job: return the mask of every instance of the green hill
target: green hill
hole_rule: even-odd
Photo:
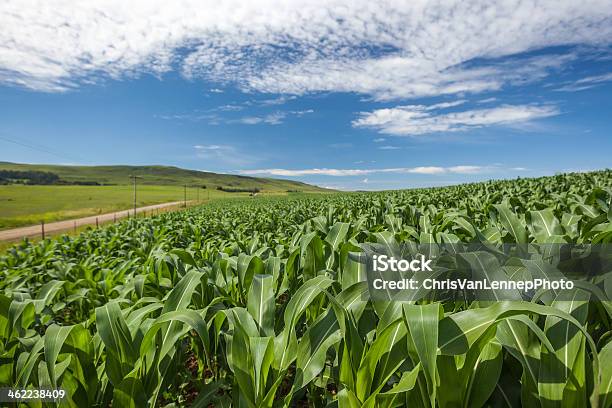
[[[49,172],[59,176],[60,182],[64,184],[124,185],[131,184],[130,175],[136,175],[142,178],[137,180],[140,185],[188,186],[192,187],[201,186],[211,189],[222,188],[228,190],[250,190],[257,189],[263,192],[285,192],[289,191],[310,192],[317,192],[330,191],[319,187],[296,181],[225,174],[183,169],[177,167],[156,165],[138,166],[121,165],[101,166],[86,166],[27,164],[0,162],[0,170]]]

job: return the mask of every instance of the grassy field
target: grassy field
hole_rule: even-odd
[[[184,186],[187,185],[187,200],[197,200],[204,201],[210,199],[241,197],[249,196],[249,192],[228,192],[217,189],[234,190],[260,190],[259,195],[282,195],[299,193],[311,193],[330,192],[328,190],[296,181],[262,178],[188,170],[170,166],[88,166],[38,165],[0,162],[0,170],[33,171],[50,172],[57,175],[62,183],[97,183],[101,185],[30,185],[20,184],[0,185],[0,229],[5,229],[36,224],[42,221],[49,222],[88,216],[133,208],[133,188],[130,182],[130,175],[138,175],[138,186],[137,203],[139,207],[184,199]]]
[[[104,186],[42,186],[6,185],[0,187],[0,229],[4,229],[35,224],[41,221],[50,222],[99,214],[133,208],[133,187],[128,185]],[[156,186],[144,185],[138,186],[137,203],[138,207],[161,203],[184,200],[184,188],[177,186]],[[187,188],[187,200],[215,200],[221,198],[244,197],[250,193],[228,193],[213,189],[201,189]],[[279,191],[262,194],[288,194]]]

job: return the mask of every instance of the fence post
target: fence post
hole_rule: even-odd
[[[113,216],[113,222],[116,223],[116,213],[114,213]]]
[[[98,218],[97,216],[96,218],[96,228],[98,228],[99,227]]]
[[[45,227],[44,220],[41,220],[41,228],[42,238],[44,241],[45,237]]]
[[[77,229],[77,222],[75,219],[74,224],[74,233],[76,233]]]

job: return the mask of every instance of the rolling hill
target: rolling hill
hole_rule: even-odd
[[[42,164],[25,164],[5,162],[0,162],[0,170],[27,171],[36,171],[49,172],[57,175],[63,183],[71,184],[127,185],[131,183],[130,175],[136,175],[140,177],[138,184],[145,185],[183,186],[196,187],[205,186],[210,189],[257,189],[263,192],[285,192],[289,191],[310,192],[324,192],[329,190],[297,181],[216,173],[184,169],[172,166],[151,165],[141,166],[122,165],[94,166],[52,165]]]

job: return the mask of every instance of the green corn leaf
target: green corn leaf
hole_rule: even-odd
[[[120,384],[124,377],[133,369],[137,356],[133,346],[133,341],[128,327],[117,302],[110,302],[105,305],[96,309],[95,311],[97,331],[104,344],[107,353],[106,368],[110,381],[115,385]]]
[[[253,387],[256,393],[255,398],[256,402],[258,403],[262,401],[266,395],[266,382],[274,357],[274,345],[272,337],[249,337],[249,351],[252,359],[253,383]]]
[[[139,408],[148,406],[146,394],[141,382],[138,378],[130,377],[126,377],[113,391],[113,405],[128,408]]]
[[[278,370],[284,370],[296,358],[294,347],[298,346],[295,337],[294,327],[297,320],[306,310],[313,300],[332,284],[332,280],[322,275],[320,275],[303,284],[292,297],[287,306],[284,313],[284,321],[285,325],[283,330],[275,339],[275,350],[281,350],[275,356],[275,368]]]
[[[508,206],[507,204],[496,204],[494,206],[499,214],[500,220],[505,229],[509,231],[516,243],[527,243],[528,241],[527,232],[523,223],[517,216]]]
[[[201,284],[201,279],[203,275],[201,272],[194,271],[190,271],[179,281],[175,288],[173,288],[165,302],[162,310],[162,314],[170,311],[179,310],[187,307],[189,304],[194,291],[197,285]]]
[[[247,299],[247,309],[259,326],[264,334],[268,336],[274,336],[275,299],[274,292],[274,280],[272,275],[254,275]]]
[[[325,241],[329,244],[333,251],[337,250],[344,240],[349,230],[350,224],[341,222],[339,222],[334,224],[325,238]]]
[[[330,309],[324,315],[319,318],[306,332],[299,342],[297,349],[296,376],[294,388],[298,390],[313,380],[323,369],[326,362],[326,354],[328,349],[333,345],[341,341],[342,336],[336,316]]]
[[[500,377],[503,362],[502,347],[500,344],[494,341],[487,341],[482,349],[479,348],[478,358],[472,364],[464,365],[462,372],[469,380],[464,401],[464,407],[483,407],[491,395],[494,391]]]
[[[530,221],[529,225],[533,235],[536,239],[536,242],[546,242],[547,238],[558,235],[562,235],[563,231],[559,222],[555,216],[551,207],[546,209],[537,211],[530,211]]]
[[[553,351],[542,347],[538,389],[542,407],[559,407],[569,402],[573,406],[587,406],[586,388],[584,373],[574,369],[576,363],[584,367],[584,356],[581,351],[585,346],[585,341],[578,328],[566,320],[556,316],[547,316],[545,326],[545,331],[553,346]],[[586,321],[588,310],[588,301],[579,299],[587,299],[587,293],[577,289],[572,292],[561,292],[553,302],[552,306],[571,315],[583,325]],[[580,357],[581,361],[577,362]]]
[[[265,269],[264,265],[260,258],[252,255],[240,254],[237,261],[237,269],[240,287],[246,292],[251,285],[254,275],[259,274],[263,274]]]
[[[612,406],[612,364],[604,363],[601,367],[601,385],[599,397],[599,404],[601,408],[608,408]],[[601,350],[599,353],[599,359],[603,362],[608,362],[612,361],[612,342],[608,342]]]
[[[45,339],[45,337],[40,337],[32,348],[29,352],[23,352],[20,357],[17,363],[17,376],[14,385],[17,387],[24,388],[28,383],[30,379],[30,376],[41,354],[40,352],[43,348]],[[21,356],[25,356],[22,360]]]
[[[49,304],[63,286],[65,282],[63,281],[51,280],[44,285],[41,289],[36,298],[33,302],[34,302],[36,313],[40,314],[43,310],[45,306]]]
[[[47,366],[47,370],[51,385],[56,389],[60,375],[56,361],[64,344],[73,331],[84,331],[83,327],[79,325],[61,327],[56,325],[51,325],[45,334],[44,341],[44,355]],[[86,339],[88,339],[88,335],[85,333]]]
[[[361,408],[362,406],[359,400],[353,392],[345,388],[338,393],[338,408]]]
[[[425,374],[431,407],[434,407],[436,399],[436,390],[438,386],[436,378],[436,363],[438,351],[438,331],[440,315],[441,311],[438,303],[424,305],[413,305],[409,304],[403,305],[403,315],[409,334],[409,351],[413,347]]]
[[[408,353],[406,345],[406,339],[407,329],[402,319],[398,319],[380,332],[372,345],[365,354],[357,372],[355,393],[359,400],[364,401],[367,399],[384,385],[392,375],[408,357]]]

